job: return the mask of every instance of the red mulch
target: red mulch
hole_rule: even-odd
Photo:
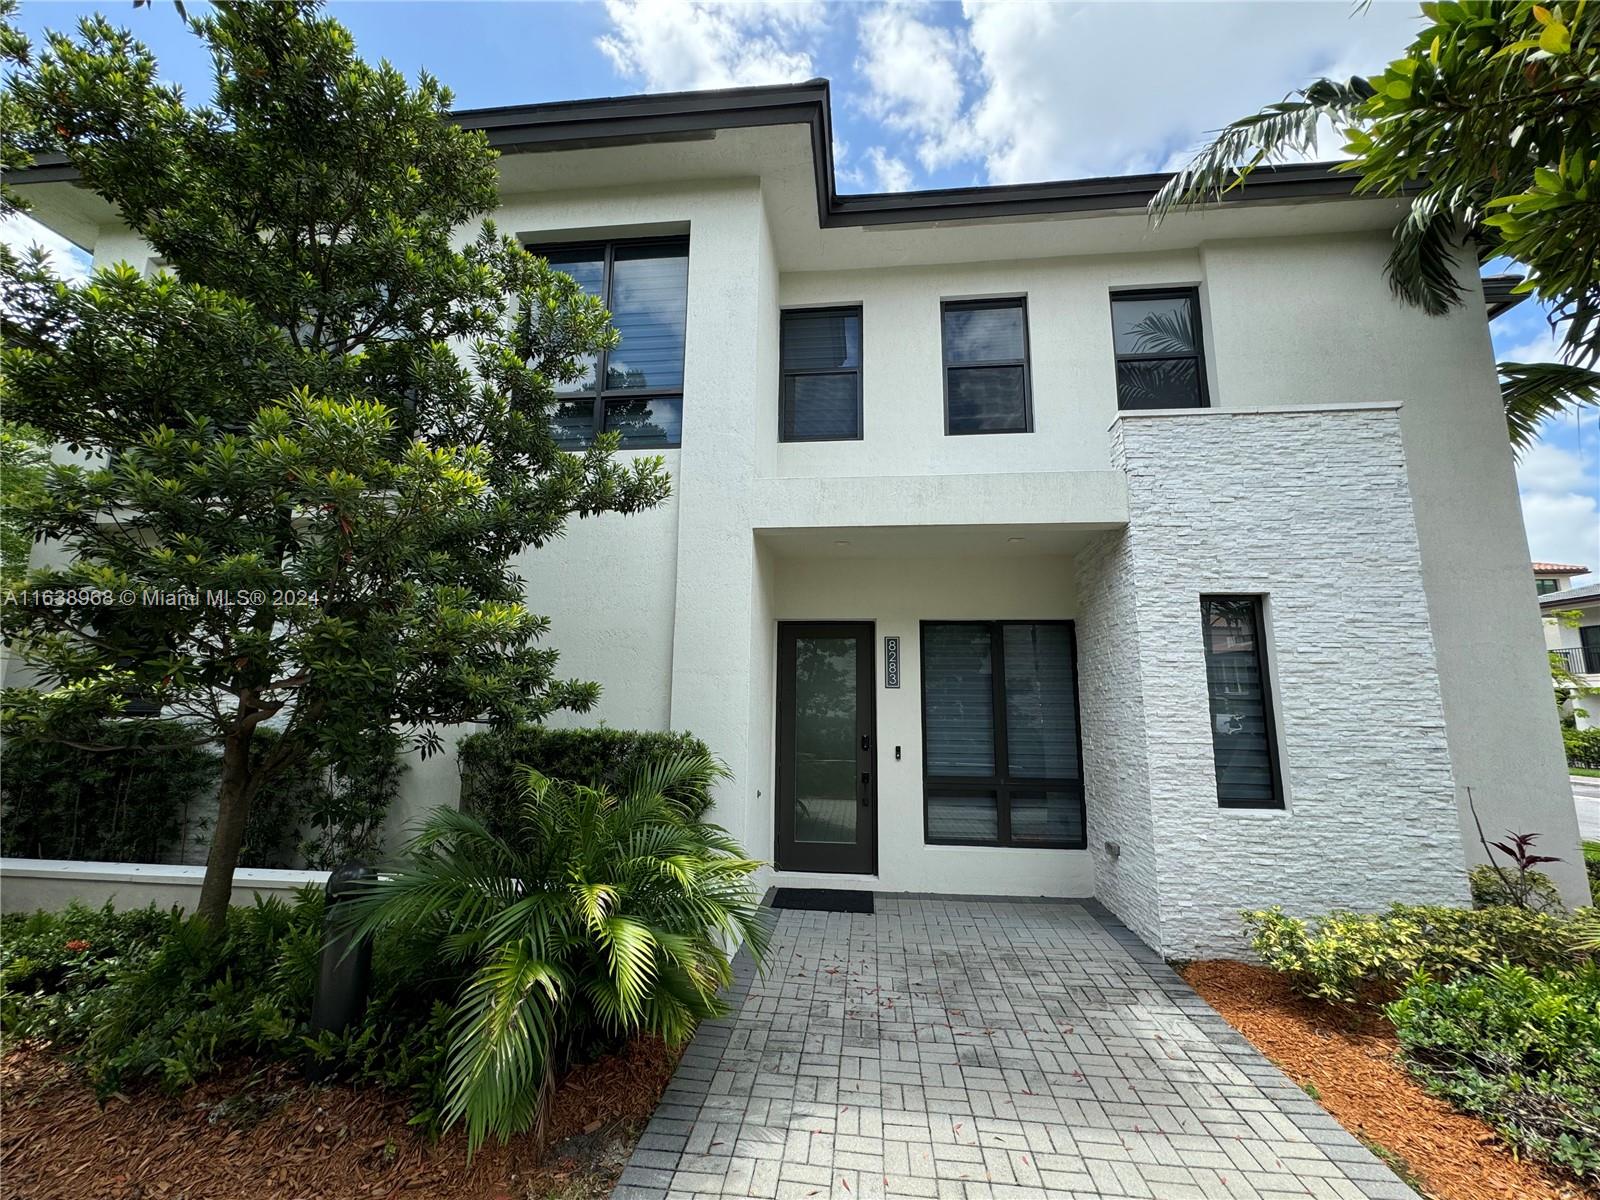
[[[92,1092],[59,1058],[35,1049],[16,1049],[0,1060],[4,1113],[0,1128],[0,1191],[10,1200],[327,1200],[406,1197],[431,1200],[515,1200],[544,1196],[595,1197],[607,1195],[673,1071],[677,1054],[657,1040],[640,1038],[623,1051],[570,1072],[557,1091],[550,1124],[551,1149],[538,1164],[529,1139],[487,1145],[469,1162],[460,1132],[433,1145],[408,1126],[405,1099],[373,1089],[309,1085],[281,1065],[219,1077],[171,1098],[148,1091],[98,1104]]]
[[[1298,1084],[1314,1086],[1321,1104],[1352,1133],[1393,1153],[1421,1183],[1430,1200],[1572,1200],[1596,1195],[1569,1178],[1516,1158],[1491,1129],[1426,1093],[1395,1060],[1397,1045],[1391,1026],[1375,1011],[1327,1005],[1297,996],[1282,976],[1259,966],[1229,961],[1204,961],[1191,964],[1180,973],[1223,1017]]]

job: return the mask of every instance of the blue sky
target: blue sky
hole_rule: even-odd
[[[1376,2],[1358,13],[1344,2],[1199,3],[900,3],[769,0],[714,5],[686,0],[608,0],[602,3],[370,2],[329,4],[367,58],[386,58],[411,75],[426,67],[454,89],[458,106],[471,107],[827,77],[833,81],[836,164],[841,192],[881,191],[1162,170],[1179,165],[1207,132],[1318,75],[1372,73],[1405,44],[1417,21],[1415,4]],[[1532,557],[1600,566],[1600,413],[1553,423],[1518,468]],[[18,23],[37,41],[45,28],[67,28],[96,7],[129,27],[156,52],[164,73],[200,100],[209,92],[209,62],[167,3],[135,11],[126,0],[100,5],[22,0]],[[1496,323],[1493,336],[1502,359],[1551,358],[1554,344],[1541,313],[1526,303]]]

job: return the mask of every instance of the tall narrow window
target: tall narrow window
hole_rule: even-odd
[[[942,330],[947,434],[1027,432],[1031,430],[1031,408],[1028,363],[1026,303],[1022,298],[943,303]]]
[[[925,837],[926,843],[1083,848],[1085,834],[1072,625],[1065,622],[924,622],[921,629],[924,731]]]
[[[850,440],[862,437],[862,396],[861,363],[862,315],[859,307],[784,311],[781,318],[781,356],[780,441]]]
[[[1194,288],[1112,293],[1112,312],[1119,409],[1204,407],[1208,405],[1198,293]]]
[[[1251,595],[1212,595],[1201,597],[1202,630],[1218,800],[1222,807],[1280,808],[1284,805],[1266,653],[1262,597]]]
[[[573,449],[589,445],[600,431],[617,431],[625,448],[673,447],[680,445],[687,301],[688,243],[683,238],[662,241],[609,243],[536,249],[555,268],[572,276],[587,293],[601,298],[621,339],[617,348],[601,353],[582,378],[557,387],[559,399],[553,423],[559,445]]]

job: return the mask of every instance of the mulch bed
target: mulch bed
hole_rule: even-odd
[[[1397,1156],[1431,1200],[1576,1200],[1597,1195],[1570,1179],[1516,1158],[1491,1129],[1426,1093],[1395,1060],[1397,1045],[1391,1026],[1375,1011],[1321,1004],[1295,995],[1283,977],[1259,966],[1229,961],[1201,961],[1183,968],[1181,974],[1223,1017],[1300,1086],[1312,1085],[1321,1104],[1349,1131]]]
[[[273,1200],[413,1197],[431,1200],[526,1200],[554,1196],[575,1200],[607,1196],[671,1075],[678,1054],[654,1039],[639,1039],[620,1053],[572,1070],[557,1091],[549,1129],[551,1148],[538,1163],[530,1139],[486,1145],[468,1162],[464,1136],[457,1132],[433,1145],[408,1125],[405,1099],[369,1088],[309,1085],[280,1065],[218,1077],[172,1098],[146,1091],[99,1105],[89,1087],[57,1057],[37,1049],[17,1048],[0,1061],[5,1114],[0,1125],[0,1177],[7,1200]]]

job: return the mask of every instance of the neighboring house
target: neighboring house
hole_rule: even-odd
[[[1577,728],[1600,728],[1600,584],[1542,594],[1538,603],[1542,614],[1547,648],[1560,656],[1562,666],[1576,678],[1580,686],[1595,692],[1574,694],[1565,705],[1567,711],[1575,714]],[[1573,573],[1583,573],[1575,567]]]
[[[1552,593],[1569,589],[1573,586],[1573,579],[1589,574],[1589,567],[1579,565],[1539,562],[1534,562],[1532,566],[1535,580],[1536,594],[1542,598]]]
[[[714,813],[785,884],[911,892],[1098,897],[1155,947],[1179,957],[1238,949],[1237,909],[1278,903],[1298,911],[1467,900],[1463,861],[1482,857],[1465,804],[1469,788],[1488,830],[1536,830],[1564,861],[1551,869],[1570,902],[1585,895],[1570,795],[1527,589],[1528,556],[1481,294],[1469,252],[1460,277],[1474,303],[1437,319],[1395,301],[1382,274],[1401,200],[1354,196],[1351,177],[1316,164],[1263,168],[1223,203],[1150,227],[1145,208],[1162,175],[847,197],[836,194],[827,83],[461,112],[504,151],[498,222],[605,298],[623,338],[556,417],[570,446],[619,428],[630,453],[663,454],[676,481],[671,501],[643,515],[585,521],[523,563],[531,606],[552,617],[564,671],[605,685],[593,722],[695,731],[733,770]],[[149,256],[62,168],[36,168],[24,181],[39,218],[108,261]],[[436,755],[410,774],[410,810],[456,794],[450,757]]]

